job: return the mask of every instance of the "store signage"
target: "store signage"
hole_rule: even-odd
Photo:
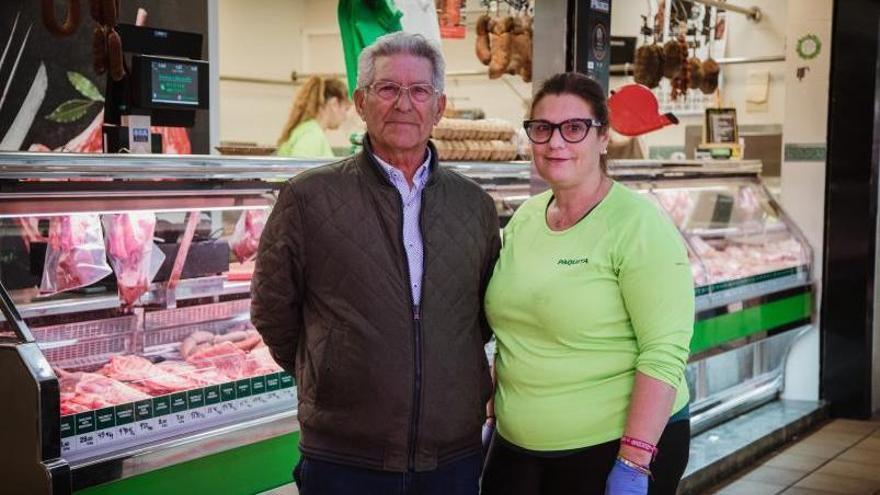
[[[569,63],[572,70],[589,75],[603,86],[607,92],[610,67],[610,24],[611,0],[592,0],[588,3],[575,2],[573,23],[574,39],[572,58]]]
[[[591,0],[591,9],[601,12],[606,13],[610,13],[610,0]]]

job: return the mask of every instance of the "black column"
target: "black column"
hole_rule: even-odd
[[[875,102],[880,101],[878,94],[878,33],[880,26],[880,3],[870,0],[837,0],[834,5],[828,126],[828,159],[826,176],[824,256],[821,323],[821,396],[830,402],[833,416],[865,418],[871,414],[872,331],[874,288],[877,199],[877,157],[874,141],[880,130]]]

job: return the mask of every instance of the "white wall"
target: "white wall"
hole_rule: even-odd
[[[291,72],[329,74],[345,74],[342,46],[336,14],[337,2],[325,0],[221,0],[219,14],[220,36],[220,75],[289,81]],[[273,145],[283,125],[298,86],[226,81],[220,83],[220,140],[247,141]],[[447,76],[446,90],[450,103],[460,108],[482,108],[488,116],[518,122],[523,119],[524,99],[531,95],[531,85],[508,75],[491,82],[486,75]],[[471,15],[468,37],[462,40],[444,40],[443,47],[447,62],[447,72],[487,71],[474,56],[474,36],[472,24],[477,15]],[[341,129],[328,133],[332,146],[347,146],[349,133],[363,129],[359,119],[352,111],[352,117]],[[478,11],[479,0],[468,0],[468,10]]]
[[[219,2],[220,52],[220,140],[249,141],[266,144],[274,143],[286,117],[294,93],[292,85],[258,84],[224,81],[223,76],[232,76],[271,79],[290,81],[291,70],[301,66],[301,53],[298,42],[305,22],[303,15],[305,0],[223,0]]]
[[[783,124],[785,105],[784,62],[740,65],[723,65],[721,95],[722,105],[736,107],[739,124]],[[744,15],[729,13],[727,23],[728,30],[727,51],[723,54],[713,54],[714,58],[744,57],[781,55],[785,53],[785,42],[788,2],[781,0],[752,0],[744,4],[760,7],[764,15],[759,23],[750,22]],[[646,14],[647,1],[623,1],[612,2],[612,36],[640,36],[641,16]],[[771,81],[769,99],[766,111],[750,113],[746,110],[745,95],[746,82],[749,71],[769,71]],[[650,133],[642,137],[645,146],[684,146],[684,130],[686,125],[703,125],[703,115],[680,117],[680,124]],[[632,77],[613,77],[610,84],[611,89],[632,82]]]
[[[785,146],[814,145],[825,146],[827,138],[827,118],[830,69],[832,0],[799,0],[792,4],[786,29],[789,42],[786,51],[786,92],[789,100],[786,105],[783,137]],[[782,204],[799,226],[814,249],[814,262],[818,311],[820,303],[824,232],[824,200],[826,165],[825,160],[785,159],[782,165]],[[786,398],[814,400],[818,398],[819,382],[819,330],[817,324],[815,329],[797,344],[792,351],[787,367]],[[821,39],[822,49],[814,60],[801,60],[796,53],[797,40],[807,34],[815,34]],[[801,81],[795,76],[797,67],[810,67]]]

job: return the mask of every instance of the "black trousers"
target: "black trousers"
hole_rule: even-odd
[[[471,456],[445,464],[432,471],[422,472],[388,472],[350,466],[308,458],[303,455],[293,473],[300,495],[479,495],[479,479],[483,458],[481,452]]]
[[[620,444],[618,439],[571,454],[559,457],[539,456],[526,453],[494,440],[488,454],[482,481],[482,495],[603,495],[607,477],[616,459]],[[681,420],[667,425],[658,443],[658,454],[650,466],[654,478],[649,481],[649,495],[674,495],[688,462],[690,438],[690,420]]]

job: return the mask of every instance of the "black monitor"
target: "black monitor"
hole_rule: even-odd
[[[128,24],[119,24],[116,28],[122,41],[123,54],[127,54],[125,63],[126,75],[121,81],[114,81],[108,75],[105,109],[105,123],[120,125],[122,115],[131,114],[150,115],[152,125],[178,127],[192,127],[195,122],[196,109],[209,109],[209,84],[208,63],[200,58],[203,38],[201,34],[137,26]]]
[[[185,111],[195,109],[208,109],[208,64],[203,61],[147,55],[134,55],[132,59],[132,72],[134,104],[138,107],[148,109],[164,109]]]

